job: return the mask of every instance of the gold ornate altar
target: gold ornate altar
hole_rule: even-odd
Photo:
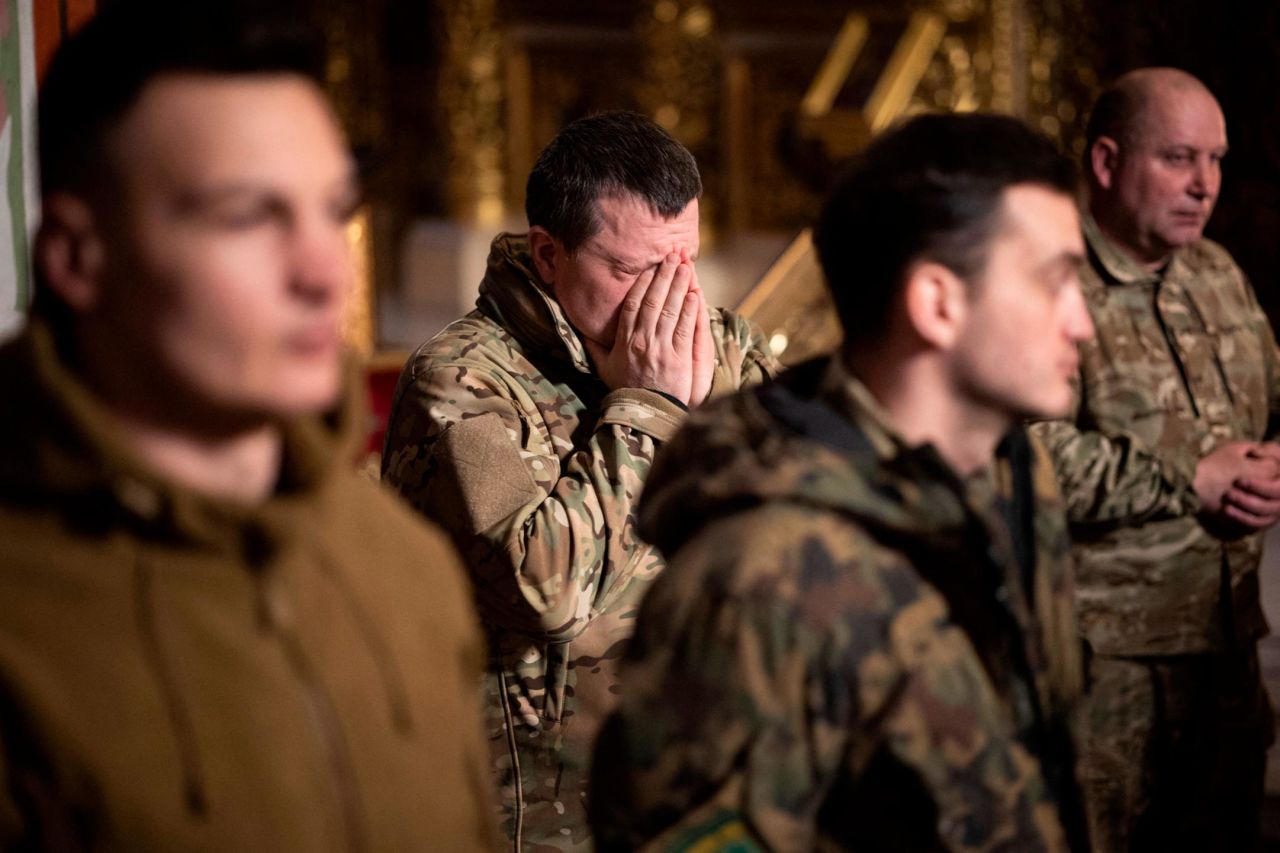
[[[596,110],[627,107],[651,114],[694,151],[704,175],[704,243],[712,249],[727,238],[766,232],[799,234],[739,306],[766,329],[786,361],[793,362],[834,346],[839,340],[804,229],[840,164],[898,116],[918,111],[991,109],[1018,114],[1071,147],[1080,147],[1080,105],[1092,97],[1099,82],[1076,48],[1084,0],[941,0],[913,3],[733,0],[636,0],[598,4],[587,0],[441,0],[415,20],[426,34],[425,60],[376,61],[368,54],[379,48],[359,19],[395,14],[396,0],[377,0],[359,13],[338,0],[327,0],[332,33],[330,83],[358,150],[374,151],[371,213],[356,231],[367,259],[368,293],[396,287],[393,242],[406,219],[426,214],[495,229],[520,213],[524,179],[538,150],[568,121]],[[366,321],[360,333],[370,345],[375,329]]]

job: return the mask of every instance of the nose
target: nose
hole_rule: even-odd
[[[1206,156],[1199,156],[1196,160],[1192,173],[1192,179],[1187,192],[1197,200],[1212,199],[1216,198],[1220,180],[1220,169],[1216,161]]]
[[[351,282],[352,270],[350,248],[343,224],[323,217],[320,221],[300,222],[293,237],[290,256],[290,284],[292,292],[304,301],[323,306],[344,298]]]
[[[1065,289],[1064,312],[1064,333],[1072,343],[1081,343],[1092,339],[1095,335],[1095,328],[1080,286],[1076,283]]]

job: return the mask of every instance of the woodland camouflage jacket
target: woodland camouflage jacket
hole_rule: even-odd
[[[891,433],[866,389],[834,363],[812,362],[769,384],[697,411],[659,459],[641,506],[641,529],[671,561],[644,601],[622,671],[623,702],[602,729],[593,766],[591,814],[600,849],[1060,850],[1084,847],[1070,727],[1082,680],[1064,520],[1048,458],[1019,431],[1010,434],[992,468],[962,482],[929,446],[909,448]]]
[[[1241,271],[1222,247],[1205,239],[1177,250],[1162,273],[1147,273],[1101,237],[1096,224],[1086,217],[1085,230],[1090,256],[1080,275],[1096,330],[1096,339],[1082,345],[1079,391],[1072,417],[1034,426],[1054,458],[1076,545],[1080,617],[1083,634],[1097,653],[1127,655],[1180,654],[1219,650],[1265,632],[1257,576],[1262,541],[1257,535],[1226,542],[1214,537],[1196,517],[1199,507],[1192,485],[1197,461],[1222,441],[1274,438],[1280,401],[1280,366],[1273,333]]]
[[[494,241],[477,309],[449,326],[411,356],[395,394],[384,457],[383,476],[419,509],[452,531],[471,570],[482,621],[490,632],[492,660],[488,690],[489,732],[504,805],[504,827],[519,849],[589,850],[585,810],[586,762],[599,722],[617,700],[615,669],[643,592],[663,564],[656,551],[638,539],[634,507],[657,450],[685,418],[684,410],[656,392],[638,389],[611,390],[594,374],[583,345],[558,306],[538,285],[524,236],[501,235]],[[711,312],[717,362],[712,395],[759,381],[776,371],[763,340],[743,320],[723,311]]]

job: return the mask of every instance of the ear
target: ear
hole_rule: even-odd
[[[1103,189],[1110,190],[1114,183],[1115,175],[1119,165],[1120,150],[1119,144],[1115,139],[1105,136],[1100,136],[1093,144],[1089,153],[1089,164],[1093,181]]]
[[[533,226],[529,229],[528,236],[530,250],[537,272],[543,283],[547,285],[554,291],[561,260],[565,253],[561,242],[541,226]]]
[[[918,336],[932,347],[941,350],[949,350],[960,335],[967,316],[968,297],[965,283],[951,270],[941,264],[926,261],[913,264],[907,274],[903,291],[904,305],[908,321]]]
[[[101,299],[104,259],[104,242],[98,230],[92,209],[84,199],[73,194],[60,192],[48,195],[43,199],[42,220],[34,245],[34,261],[45,285],[51,290],[70,308],[78,312],[91,311]]]

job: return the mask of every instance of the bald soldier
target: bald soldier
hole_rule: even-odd
[[[1201,236],[1217,197],[1227,143],[1223,113],[1201,81],[1179,70],[1154,68],[1127,73],[1099,98],[1089,124],[1085,164],[1090,196],[1083,226],[1089,252],[1081,277],[1098,337],[1083,345],[1076,407],[1067,421],[1037,425],[1052,452],[1068,508],[1077,559],[1081,627],[1090,655],[1084,771],[1094,842],[1101,849],[1247,849],[1256,846],[1266,747],[1272,740],[1272,715],[1257,669],[1256,642],[1266,629],[1259,598],[1260,533],[1280,515],[1280,487],[1273,439],[1280,388],[1275,339],[1247,280],[1224,249]]]

